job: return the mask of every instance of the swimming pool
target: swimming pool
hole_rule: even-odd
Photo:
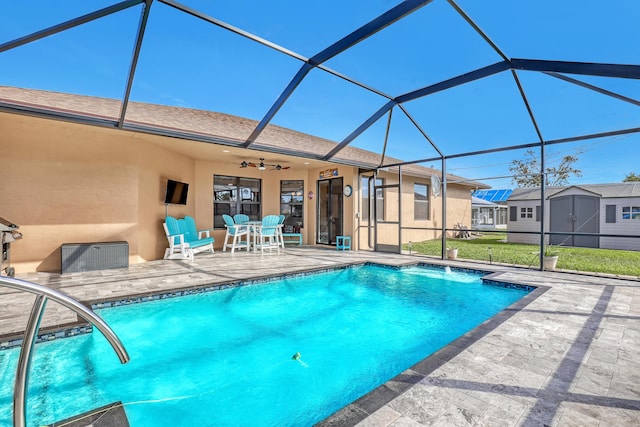
[[[218,425],[310,425],[321,420],[439,349],[525,295],[527,291],[483,285],[479,274],[446,273],[438,268],[409,267],[398,270],[374,266],[361,266],[267,283],[102,310],[98,311],[122,339],[131,357],[130,364],[121,365],[102,336],[96,333],[38,345],[32,366],[28,410],[29,425],[41,425],[60,420],[117,400],[123,401],[131,426]],[[10,424],[12,386],[18,350],[0,352],[0,424]]]

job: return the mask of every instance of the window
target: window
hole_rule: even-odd
[[[369,221],[369,176],[362,176],[361,187],[362,185],[362,198],[361,202],[362,208],[362,221]],[[377,220],[380,221],[384,220],[384,189],[376,189],[376,204]],[[380,178],[375,180],[375,186],[380,186],[384,185],[384,180]]]
[[[284,230],[285,233],[299,233],[303,225],[304,186],[304,180],[280,180],[280,214],[285,215]]]
[[[606,205],[606,223],[615,223],[616,221],[616,205]]]
[[[542,206],[538,205],[536,207],[536,222],[540,222],[541,221],[542,213],[541,207]]]
[[[639,220],[640,218],[640,206],[624,206],[626,207],[622,207],[622,220]]]
[[[425,184],[414,183],[414,220],[429,220],[429,205],[428,190],[428,186]]]
[[[520,218],[533,218],[533,208],[531,207],[522,207],[520,211]]]
[[[261,220],[261,179],[214,175],[214,228],[224,228],[224,221],[221,215],[226,214],[232,216],[239,213],[245,214],[249,216],[251,220]]]
[[[509,209],[509,221],[517,221],[517,207],[515,206],[510,206]]]

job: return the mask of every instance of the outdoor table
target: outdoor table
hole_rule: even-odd
[[[245,224],[243,224],[249,226],[249,239],[253,239],[251,245],[253,249],[254,252],[256,252],[257,236],[259,235],[259,231],[262,224],[262,221],[258,221],[254,220],[253,221],[249,221]]]

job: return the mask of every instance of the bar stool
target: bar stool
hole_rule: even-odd
[[[350,250],[351,248],[351,237],[349,236],[336,236],[336,250]]]

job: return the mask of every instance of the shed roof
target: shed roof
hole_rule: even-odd
[[[556,187],[545,187],[545,197],[550,198],[557,196],[562,192],[571,188],[576,188],[593,193],[603,198],[627,198],[640,197],[640,182],[626,182],[624,183],[594,184],[583,184],[570,186]],[[511,195],[508,199],[509,201],[520,200],[540,200],[540,187],[532,188],[520,188],[514,189]]]

